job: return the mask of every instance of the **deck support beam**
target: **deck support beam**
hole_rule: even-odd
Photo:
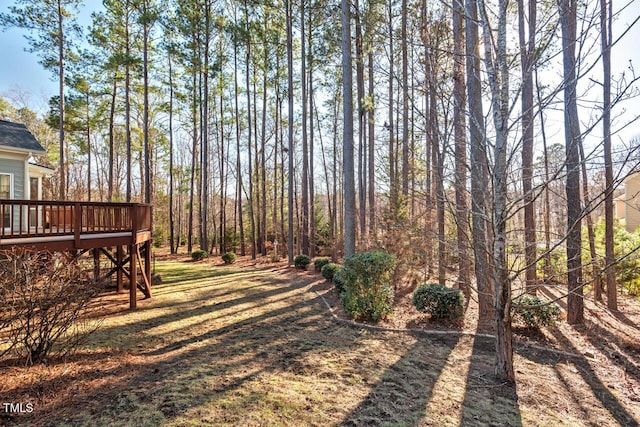
[[[117,293],[121,293],[123,290],[123,250],[122,246],[116,246],[116,256],[117,260],[116,264],[117,272]]]
[[[130,271],[130,289],[129,287],[130,295],[130,309],[135,309],[137,306],[137,249],[135,244],[131,244],[133,245],[129,245],[130,259],[129,257]]]

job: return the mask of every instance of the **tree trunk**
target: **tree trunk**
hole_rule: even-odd
[[[524,212],[525,249],[525,260],[526,292],[535,296],[537,287],[536,266],[536,234],[534,196],[532,189],[534,131],[533,126],[533,77],[532,73],[535,59],[536,0],[528,0],[528,42],[525,36],[525,1],[521,0],[518,5],[519,38],[522,79],[523,83],[521,96],[522,114],[521,118],[522,126],[522,181]]]
[[[577,17],[576,4],[575,0],[558,0],[559,7],[563,53],[564,83],[564,108],[566,165],[567,174],[565,186],[567,201],[567,236],[566,240],[567,262],[567,285],[568,289],[567,306],[567,323],[572,324],[579,324],[583,322],[583,292],[581,254],[581,215],[579,146],[581,142],[581,136],[577,105],[576,57],[575,59]]]
[[[288,259],[289,265],[293,264],[294,258],[294,220],[293,216],[294,202],[294,188],[293,133],[294,114],[293,95],[294,86],[293,85],[293,60],[292,9],[292,0],[287,0],[287,12],[286,16],[287,24],[287,60],[288,82],[288,175]]]
[[[458,246],[458,271],[457,288],[462,290],[466,298],[470,298],[470,274],[471,262],[469,254],[469,241],[468,234],[469,230],[467,196],[467,160],[465,108],[465,80],[464,73],[465,67],[464,42],[464,25],[463,21],[464,7],[461,0],[454,0],[453,7],[453,12],[454,62],[454,88],[453,92],[454,102],[454,112],[455,168],[456,223]]]
[[[388,7],[388,21],[389,43],[389,70],[388,93],[388,122],[385,127],[389,132],[389,174],[390,196],[390,205],[392,209],[397,209],[397,186],[396,179],[395,158],[394,121],[394,88],[393,84],[394,72],[394,42],[393,14],[392,1],[389,0]]]
[[[235,90],[234,97],[234,111],[236,142],[236,174],[237,178],[236,187],[236,209],[237,221],[234,221],[234,232],[236,222],[239,229],[240,251],[241,256],[245,256],[246,252],[243,217],[242,190],[243,190],[242,179],[241,156],[240,116],[239,106],[238,65],[237,57],[238,55],[238,41],[236,36],[234,39],[234,86]]]
[[[250,80],[251,48],[251,36],[249,24],[248,9],[247,0],[244,1],[245,10],[246,50],[245,79],[247,95],[247,126],[248,140],[247,144],[248,150],[248,157],[247,162],[248,166],[249,188],[248,198],[251,234],[251,258],[256,259],[256,229],[254,209],[253,179],[252,160],[252,124],[253,126]]]
[[[604,79],[603,84],[603,123],[604,145],[605,175],[605,251],[606,279],[607,303],[608,309],[617,310],[617,292],[615,272],[612,266],[615,262],[614,245],[613,184],[613,168],[611,150],[611,67],[612,19],[612,1],[600,0],[601,12],[601,43]],[[597,289],[596,297],[601,289]]]
[[[354,168],[354,146],[353,123],[352,68],[351,41],[350,18],[350,1],[346,0],[342,0],[342,63],[343,85],[343,165],[344,186],[343,188],[344,200],[344,256],[355,254],[356,219],[355,216],[355,191]]]
[[[126,2],[125,43],[125,54],[126,58],[125,71],[125,122],[126,144],[127,155],[126,164],[126,173],[127,177],[126,190],[126,201],[127,203],[131,202],[132,196],[132,178],[131,174],[132,170],[132,145],[131,134],[130,111],[131,104],[130,97],[130,47],[129,24],[130,13],[129,6],[129,1]]]
[[[368,123],[369,127],[368,136],[369,139],[368,144],[368,159],[369,163],[368,170],[368,181],[369,201],[368,205],[369,213],[369,230],[375,240],[376,236],[376,214],[375,191],[375,110],[373,104],[368,111]],[[374,76],[373,53],[370,51],[368,55],[368,96],[373,100],[375,87],[374,86]]]
[[[358,213],[360,242],[364,242],[366,235],[366,175],[365,152],[365,144],[366,132],[365,123],[366,115],[364,109],[364,62],[363,39],[360,8],[358,0],[356,0],[354,5],[355,13],[355,40],[356,44],[355,48],[356,56],[356,76],[358,130]]]
[[[472,229],[475,272],[479,306],[479,323],[486,325],[493,317],[493,293],[491,285],[491,278],[492,274],[489,259],[489,240],[487,236],[487,220],[489,216],[487,205],[487,194],[489,190],[487,157],[485,135],[485,126],[482,99],[482,83],[480,79],[480,64],[477,0],[465,0],[466,11],[465,40],[467,56],[466,69],[469,112],[470,146],[471,203],[472,213]]]
[[[202,73],[203,83],[202,81],[201,128],[202,141],[201,184],[202,189],[201,202],[201,225],[200,223],[201,235],[200,248],[205,251],[209,252],[209,169],[210,165],[209,152],[209,67],[210,29],[210,3],[207,1],[204,8],[204,41],[202,46],[204,57],[204,61]]]
[[[401,16],[402,48],[402,110],[403,118],[402,141],[402,194],[405,199],[408,195],[409,169],[409,113],[408,68],[407,32],[407,0],[402,0],[401,10],[402,18]]]
[[[308,79],[309,83],[308,87],[309,91],[308,95],[309,101],[309,179],[308,183],[309,187],[309,239],[310,249],[309,254],[311,258],[315,257],[315,252],[316,240],[315,235],[316,231],[315,216],[315,206],[314,165],[314,138],[315,134],[314,129],[314,100],[313,69],[314,66],[312,52],[312,32],[309,27],[308,34],[309,66]],[[311,17],[308,19],[311,21]]]
[[[300,37],[301,45],[301,73],[300,80],[301,84],[302,108],[302,163],[301,200],[302,244],[301,252],[306,255],[309,255],[309,204],[308,187],[309,183],[308,158],[308,140],[307,117],[308,112],[307,95],[307,77],[306,69],[307,59],[306,48],[305,15],[305,0],[300,0],[300,13],[301,33]]]
[[[59,34],[58,43],[58,63],[59,85],[59,157],[59,172],[60,176],[59,191],[59,197],[61,201],[66,200],[65,159],[65,132],[64,128],[65,120],[65,73],[64,36],[62,0],[57,0],[57,4],[58,30]]]
[[[145,203],[150,204],[152,199],[151,195],[152,191],[151,182],[151,150],[149,136],[149,85],[148,70],[149,66],[148,55],[149,24],[147,14],[147,0],[143,0],[143,5],[143,33],[143,113],[144,163],[144,199]]]
[[[545,243],[544,266],[544,277],[546,281],[550,277],[551,259],[551,241],[550,218],[551,207],[550,198],[550,187],[549,189],[550,177],[548,151],[543,110],[540,108],[540,126],[543,145],[544,169],[544,180],[545,184],[544,193],[544,227]],[[541,104],[541,91],[538,80],[537,68],[535,71],[535,77],[537,101],[540,106]]]
[[[483,0],[480,1],[481,18],[485,46],[493,46],[485,51],[485,62],[490,90],[492,95],[491,100],[493,119],[496,134],[494,149],[493,186],[493,252],[495,305],[496,361],[496,377],[501,380],[511,382],[515,381],[515,374],[513,364],[513,350],[511,324],[511,285],[509,275],[509,267],[506,254],[508,210],[507,203],[508,181],[507,147],[508,139],[509,97],[509,74],[506,45],[507,35],[507,8],[508,0],[498,0],[498,23],[496,45],[491,45],[489,20]]]
[[[108,188],[107,200],[111,202],[113,201],[114,187],[114,171],[115,163],[114,165],[115,143],[115,116],[116,106],[117,84],[117,67],[114,71],[110,110],[109,123],[109,165]]]
[[[260,205],[260,214],[262,227],[259,239],[260,243],[260,252],[263,257],[267,255],[266,249],[267,229],[267,202],[266,179],[266,127],[267,105],[268,86],[267,83],[267,69],[266,64],[268,64],[269,50],[265,42],[264,51],[264,62],[265,66],[263,70],[263,96],[262,113],[261,132],[260,177],[261,191],[262,201]]]
[[[196,160],[198,157],[198,143],[197,108],[197,68],[194,66],[192,78],[193,89],[192,110],[192,138],[191,163],[190,178],[189,201],[189,209],[188,226],[187,249],[188,253],[192,253],[193,247],[194,208],[195,191],[196,177]]]
[[[178,244],[176,242],[175,234],[174,201],[174,164],[173,116],[173,102],[174,98],[173,75],[172,60],[173,48],[169,47],[167,50],[169,86],[169,109],[168,113],[169,139],[169,217],[170,239],[170,251],[172,254],[177,253]]]

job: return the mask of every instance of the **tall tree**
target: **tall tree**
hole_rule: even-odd
[[[525,29],[525,0],[518,1],[518,20],[522,85],[521,103],[522,111],[521,115],[522,129],[522,184],[524,208],[526,292],[535,295],[537,282],[536,271],[536,234],[534,196],[532,189],[533,142],[534,138],[533,119],[533,69],[535,61],[536,48],[535,44],[537,0],[528,0],[528,25]],[[525,36],[528,31],[528,38]]]
[[[402,194],[405,199],[408,196],[409,184],[409,103],[408,60],[407,33],[408,9],[407,0],[402,0],[401,11],[401,27],[402,73],[402,115],[403,119],[402,126]]]
[[[454,86],[453,90],[454,106],[453,119],[455,147],[455,178],[456,220],[458,251],[458,278],[457,285],[463,292],[468,299],[470,295],[470,269],[471,265],[469,253],[469,240],[468,235],[469,231],[467,197],[467,159],[465,107],[465,56],[464,51],[465,47],[464,34],[464,6],[461,0],[453,0],[452,28],[454,41],[453,64],[453,74]]]
[[[581,135],[577,104],[576,49],[577,37],[577,0],[558,0],[563,54],[564,119],[565,131],[566,177],[565,185],[567,205],[567,236],[566,240],[567,262],[567,284],[568,288],[567,307],[567,321],[571,324],[578,324],[583,322],[583,294],[581,248],[581,224],[582,212],[580,192],[580,166],[579,147],[581,143]]]
[[[301,201],[302,207],[301,211],[302,227],[302,243],[301,252],[307,256],[309,252],[309,172],[308,168],[309,162],[308,134],[307,119],[308,108],[307,97],[307,67],[306,36],[305,6],[306,0],[300,0],[300,29],[301,33],[300,38],[301,60],[300,59],[301,72],[300,79],[301,85],[302,119],[301,117],[302,135],[302,164]]]
[[[152,157],[150,139],[149,106],[149,42],[150,32],[153,25],[157,18],[155,7],[150,0],[141,0],[139,6],[139,17],[138,21],[143,29],[142,35],[143,47],[143,60],[142,64],[143,68],[143,124],[144,168],[144,203],[151,203],[152,199],[152,172],[151,161]]]
[[[287,84],[288,98],[288,195],[288,261],[290,265],[294,263],[294,220],[293,216],[294,200],[294,188],[293,133],[294,116],[293,79],[293,11],[292,0],[286,0],[286,24],[287,66],[288,80]]]
[[[9,13],[0,14],[0,26],[5,28],[16,27],[27,29],[29,33],[25,36],[30,46],[29,51],[40,54],[40,62],[47,70],[51,70],[57,75],[59,92],[58,107],[59,120],[58,124],[59,140],[59,200],[66,200],[67,183],[65,177],[65,72],[67,63],[72,55],[71,49],[73,38],[81,33],[75,18],[78,13],[78,7],[82,4],[82,0],[16,0],[14,5],[9,7]]]
[[[611,138],[611,54],[612,32],[612,0],[600,0],[600,17],[601,45],[603,68],[603,123],[604,145],[605,177],[605,265],[607,266],[605,276],[606,281],[607,301],[608,309],[617,310],[617,295],[615,270],[611,267],[615,263],[614,245],[613,178],[613,172]]]
[[[508,0],[498,0],[496,38],[492,44],[492,29],[484,0],[480,0],[480,20],[482,24],[485,49],[485,62],[491,95],[491,107],[495,131],[493,177],[493,238],[494,290],[496,349],[495,373],[498,378],[512,383],[516,379],[513,364],[513,347],[511,325],[511,286],[507,256],[507,224],[509,213],[507,203],[508,178],[507,148],[509,125],[509,73],[507,51],[507,12]]]
[[[252,44],[251,25],[249,18],[249,6],[247,0],[244,0],[244,10],[245,26],[244,30],[245,52],[245,78],[247,102],[247,129],[248,139],[247,143],[248,149],[248,157],[247,161],[249,178],[248,182],[249,186],[248,198],[251,242],[251,255],[252,259],[256,259],[256,230],[254,206],[253,171],[252,170],[252,144],[253,138],[252,129],[253,125],[252,112],[250,68],[252,60],[251,51]]]
[[[489,216],[487,206],[487,195],[489,187],[484,115],[482,101],[482,83],[480,77],[480,67],[478,9],[477,0],[465,0],[465,42],[467,57],[466,66],[469,119],[470,167],[471,191],[472,229],[475,274],[478,297],[480,322],[486,324],[493,316],[491,279],[492,275],[489,261],[487,220]]]
[[[355,188],[354,165],[353,107],[352,80],[352,62],[350,16],[350,0],[342,0],[341,6],[342,14],[342,55],[343,119],[343,167],[344,185],[343,189],[344,203],[344,255],[348,256],[355,253],[356,223],[355,210]]]

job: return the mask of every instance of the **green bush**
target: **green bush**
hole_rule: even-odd
[[[234,264],[237,258],[234,252],[225,252],[221,257],[225,264]]]
[[[513,300],[512,305],[512,319],[521,321],[529,328],[536,328],[542,326],[553,326],[558,319],[560,314],[560,308],[555,303],[551,303],[545,299],[530,295],[524,295]]]
[[[397,264],[395,257],[387,253],[379,251],[373,251],[353,254],[345,258],[343,267],[338,274],[334,276],[334,284],[337,275],[344,284],[344,291],[341,296],[342,304],[345,310],[353,318],[366,320],[377,321],[384,318],[393,311],[393,292],[391,280]]]
[[[343,275],[343,268],[344,267],[340,266],[339,267],[335,272],[333,275],[332,279],[331,279],[339,294],[341,294],[344,292],[345,288],[344,280]]]
[[[342,266],[336,263],[328,263],[323,266],[322,265],[321,272],[322,276],[326,279],[332,281],[334,277],[338,270],[339,270],[343,267]]]
[[[194,250],[191,254],[192,259],[195,261],[203,260],[204,259],[208,257],[208,253],[204,250],[200,249],[196,250]]]
[[[325,265],[329,264],[329,259],[324,257],[320,257],[322,258],[316,258],[314,261],[314,267],[316,271],[320,272]]]
[[[294,266],[298,269],[306,269],[307,267],[311,262],[311,260],[309,256],[302,254],[297,256],[294,259]]]
[[[633,232],[627,231],[624,225],[616,222],[614,228],[614,254],[617,261],[613,267],[616,278],[617,287],[619,291],[626,291],[629,295],[636,296],[640,296],[640,253],[637,249],[640,245],[640,229]],[[605,265],[604,258],[605,248],[604,244],[605,240],[605,230],[604,221],[602,218],[595,227],[596,249],[601,256],[600,265],[603,269]],[[588,269],[585,269],[588,275]]]
[[[463,316],[465,300],[463,294],[460,290],[451,288],[438,284],[421,284],[415,291],[413,295],[413,304],[419,311],[431,314],[432,318],[438,319],[445,318],[458,318]]]

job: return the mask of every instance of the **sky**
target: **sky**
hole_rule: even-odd
[[[57,78],[40,64],[37,54],[28,52],[29,45],[24,36],[25,30],[14,28],[6,30],[0,29],[0,97],[6,97],[15,103],[25,105],[39,112],[46,110],[49,98],[58,94],[58,85]],[[102,0],[87,0],[85,5],[81,6],[78,18],[80,24],[84,27],[90,23],[90,16],[93,11],[101,8]],[[13,0],[0,0],[0,13],[7,13],[9,8],[13,4]]]
[[[56,79],[38,63],[37,55],[26,51],[28,44],[24,36],[24,30],[14,28],[0,32],[0,96],[7,98],[16,105],[25,105],[39,112],[45,112],[49,98],[57,94],[58,89]],[[612,50],[612,74],[617,77],[623,70],[630,74],[629,65],[632,64],[637,75],[640,76],[640,21],[626,35]],[[614,7],[619,7],[623,4],[631,4],[614,24],[614,40],[640,15],[640,0],[614,0]],[[81,7],[79,18],[81,25],[86,26],[90,21],[90,15],[92,11],[101,8],[101,2],[97,0],[88,0],[86,5]],[[624,107],[625,113],[628,117],[640,115],[640,102],[636,100],[620,107],[620,113]],[[640,134],[640,123],[623,131],[620,135],[624,140]],[[14,0],[0,0],[0,12],[6,12]],[[601,68],[597,67],[593,71],[594,77],[601,81]]]

